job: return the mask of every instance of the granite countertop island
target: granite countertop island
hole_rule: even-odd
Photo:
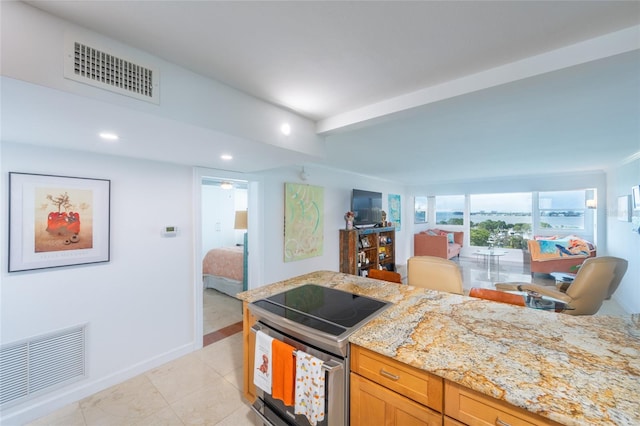
[[[401,285],[329,271],[318,271],[238,294],[240,299],[250,302],[302,285],[311,283],[385,300],[395,304],[350,336],[350,342],[542,416],[566,425],[640,425],[640,328],[628,318],[597,316],[571,316]]]

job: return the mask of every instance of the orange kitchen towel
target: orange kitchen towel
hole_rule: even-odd
[[[281,341],[274,339],[272,343],[272,370],[273,374],[272,379],[272,397],[283,401],[285,405],[293,406],[295,402],[295,358],[294,354],[295,348]]]

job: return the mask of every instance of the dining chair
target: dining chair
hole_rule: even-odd
[[[604,300],[614,292],[622,277],[620,273],[626,264],[626,260],[614,257],[605,256],[586,259],[579,269],[572,283],[567,288],[565,293],[552,286],[547,286],[529,283],[522,283],[516,282],[495,284],[496,289],[504,291],[535,291],[541,295],[554,298],[567,304],[572,308],[563,312],[572,315],[594,315],[600,308]]]
[[[370,278],[383,280],[400,284],[402,283],[402,279],[401,274],[396,272],[387,270],[382,270],[373,268],[369,270],[368,277]]]
[[[453,261],[432,256],[414,256],[408,259],[407,266],[407,284],[419,287],[462,295],[463,293],[463,286],[462,275],[458,264]]]
[[[525,299],[523,295],[517,294],[496,290],[484,288],[475,287],[470,289],[469,296],[472,297],[479,298],[493,301],[498,302],[521,306],[525,306]]]

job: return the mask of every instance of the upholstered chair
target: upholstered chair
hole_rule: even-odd
[[[572,309],[563,312],[572,315],[593,315],[599,310],[604,300],[611,296],[615,290],[626,270],[626,260],[614,257],[597,257],[586,259],[578,271],[574,280],[563,293],[554,287],[527,283],[495,283],[496,289],[504,291],[535,291],[541,295],[553,298],[567,303]]]
[[[408,259],[407,270],[407,284],[409,285],[457,294],[463,294],[463,286],[462,275],[458,264],[450,260],[440,258],[431,256],[415,256]]]
[[[401,284],[402,282],[401,275],[397,272],[386,270],[382,270],[373,268],[369,270],[368,277],[370,278],[388,281]]]

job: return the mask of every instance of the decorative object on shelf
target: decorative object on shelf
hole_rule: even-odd
[[[353,229],[354,215],[355,214],[351,211],[347,211],[349,212],[346,212],[344,217],[346,222],[346,229],[349,230]]]
[[[290,183],[285,183],[284,262],[290,262],[323,255],[324,217],[324,188],[309,185]]]
[[[9,272],[104,262],[108,262],[110,258],[110,180],[9,172]]]

